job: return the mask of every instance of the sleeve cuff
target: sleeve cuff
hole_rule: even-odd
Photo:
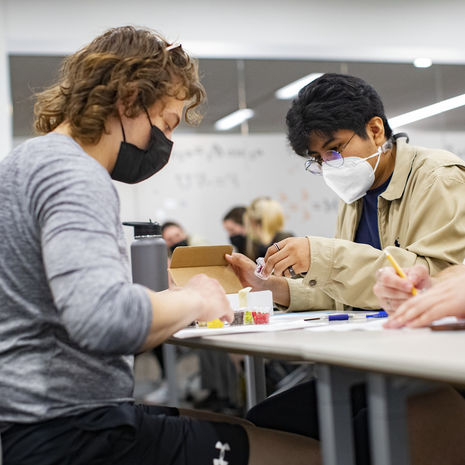
[[[317,286],[321,287],[327,284],[331,275],[334,258],[335,238],[313,237],[307,236],[310,243],[311,262],[309,270],[303,280],[303,284],[313,288]]]

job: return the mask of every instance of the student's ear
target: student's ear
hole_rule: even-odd
[[[377,147],[382,146],[385,141],[385,135],[384,124],[382,118],[375,116],[369,120],[366,126],[366,131],[369,138],[373,140],[373,141]]]
[[[125,93],[124,98],[118,98],[116,104],[117,110],[121,118],[123,116],[131,117],[136,115],[130,114],[134,112],[133,107],[139,97],[139,93],[137,88],[133,85],[127,89]]]

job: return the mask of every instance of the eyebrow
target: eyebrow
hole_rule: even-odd
[[[330,136],[324,143],[322,146],[323,150],[326,147],[336,139],[332,136]],[[310,156],[312,156],[319,155],[319,153],[315,151],[309,151],[306,153]]]
[[[322,148],[325,148],[326,147],[336,139],[332,136],[328,138],[323,145]]]

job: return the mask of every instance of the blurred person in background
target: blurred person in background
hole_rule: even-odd
[[[207,245],[206,241],[199,237],[195,235],[189,235],[185,230],[179,223],[172,221],[167,221],[161,225],[162,236],[166,243],[169,250],[169,254],[171,255],[177,247],[182,246],[194,246]]]
[[[281,205],[276,201],[268,197],[258,197],[252,201],[246,210],[245,217],[245,224],[247,235],[246,257],[247,256],[254,260],[259,257],[264,257],[268,248],[273,244],[294,236],[292,233],[283,231],[284,223],[284,214]]]
[[[223,226],[227,233],[228,233],[229,239],[235,250],[233,251],[244,254],[246,253],[246,240],[247,242],[246,230],[244,222],[244,218],[246,210],[246,207],[242,206],[236,206],[227,212],[223,218]]]

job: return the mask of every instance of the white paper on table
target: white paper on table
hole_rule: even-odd
[[[454,316],[447,316],[449,317],[444,317],[438,320],[433,321],[432,324],[433,325],[438,325],[455,323],[461,320]]]
[[[306,321],[302,318],[289,321],[275,320],[272,315],[268,324],[250,325],[243,325],[231,326],[227,325],[222,328],[189,328],[183,329],[175,333],[172,337],[179,338],[188,338],[219,335],[256,332],[281,331],[319,326],[323,325],[327,326],[327,322],[315,321]]]
[[[339,332],[360,330],[365,331],[379,331],[384,330],[383,325],[387,319],[385,318],[375,318],[363,320],[359,319],[342,321],[332,321],[323,326],[321,325],[317,327],[305,328],[310,331],[339,331]]]

